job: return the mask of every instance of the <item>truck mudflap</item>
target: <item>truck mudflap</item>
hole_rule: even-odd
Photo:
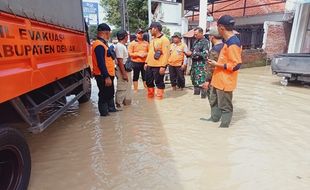
[[[13,99],[10,102],[26,123],[30,125],[29,131],[33,133],[39,133],[43,131],[68,109],[71,105],[77,101],[82,98],[83,101],[81,103],[89,100],[91,91],[90,74],[90,70],[85,70],[57,81],[47,86]],[[73,95],[75,96],[67,101],[67,95]],[[53,89],[53,92],[49,93],[44,89]]]

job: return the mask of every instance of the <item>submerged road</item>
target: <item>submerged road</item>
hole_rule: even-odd
[[[32,159],[32,174],[29,189],[36,190],[176,190],[310,190],[310,89],[302,85],[296,85],[285,87],[281,86],[277,77],[271,75],[270,67],[253,68],[240,71],[238,88],[234,94],[234,105],[235,112],[232,125],[227,129],[218,128],[218,124],[200,121],[199,117],[208,117],[210,112],[208,101],[192,95],[192,90],[188,89],[181,91],[174,92],[168,87],[165,100],[159,101],[147,100],[144,90],[140,90],[134,97],[133,105],[125,108],[124,111],[113,114],[108,118],[99,117],[97,110],[97,90],[94,83],[92,100],[88,103],[81,105],[76,104],[64,115],[45,131],[39,135],[26,134],[31,149]]]

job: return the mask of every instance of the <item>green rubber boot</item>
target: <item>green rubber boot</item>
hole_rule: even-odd
[[[222,114],[221,110],[217,107],[212,107],[211,110],[211,117],[207,119],[205,118],[200,118],[200,120],[212,122],[219,122],[221,118]]]
[[[223,128],[228,128],[231,122],[233,113],[231,112],[224,112],[223,114],[222,112],[222,117],[220,126],[218,127]]]

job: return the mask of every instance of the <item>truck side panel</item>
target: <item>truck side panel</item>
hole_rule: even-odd
[[[32,20],[21,17],[14,16],[0,11],[0,87],[1,91],[0,96],[0,103],[14,98],[74,73],[75,73],[88,67],[87,60],[87,47],[86,36],[84,32],[79,32]]]
[[[12,14],[39,21],[59,26],[63,28],[67,28],[72,29],[79,31],[84,31],[84,27],[82,11],[82,5],[81,0],[0,0],[0,11],[6,12]]]

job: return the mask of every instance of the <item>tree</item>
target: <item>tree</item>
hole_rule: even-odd
[[[148,24],[148,11],[147,0],[127,0],[127,5],[129,21],[129,31],[134,33],[137,28],[143,28],[143,29],[147,28]],[[106,16],[107,14],[106,21],[109,23],[113,25],[118,28],[122,27],[121,26],[120,7],[120,5],[119,0],[101,0],[101,5],[105,8]]]
[[[162,33],[166,35],[167,38],[168,36],[169,40],[171,38],[171,34],[170,29],[165,26],[163,26],[162,31]]]
[[[97,38],[97,26],[93,25],[90,25],[88,29],[89,37],[89,38],[93,40]]]

